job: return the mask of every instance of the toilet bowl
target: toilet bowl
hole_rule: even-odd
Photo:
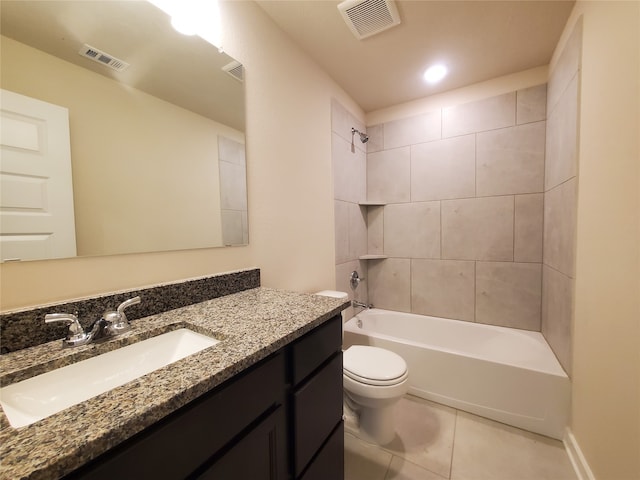
[[[357,418],[359,426],[353,433],[370,442],[383,445],[392,441],[395,436],[395,428],[393,412],[393,407],[408,390],[408,371],[406,363],[402,357],[395,353],[378,347],[358,345],[354,345],[343,351],[343,380],[345,403],[345,410],[353,411]],[[347,294],[342,292],[324,291],[316,294],[320,295],[347,299]]]
[[[391,442],[395,436],[395,428],[393,412],[393,407],[408,390],[408,372],[406,362],[398,355],[393,352],[377,347],[369,346],[353,345],[343,352],[343,379],[344,393],[348,400],[349,405],[358,415],[360,433],[366,439],[381,445]]]

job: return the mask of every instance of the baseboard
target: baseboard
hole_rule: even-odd
[[[563,441],[564,445],[576,474],[579,480],[596,480],[596,478],[589,466],[579,446],[575,437],[569,428],[567,427]]]

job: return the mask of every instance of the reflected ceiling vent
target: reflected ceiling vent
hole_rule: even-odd
[[[86,44],[84,44],[82,48],[78,53],[83,56],[119,72],[126,70],[130,65],[130,64],[91,46]]]
[[[244,77],[244,73],[243,66],[239,61],[233,61],[228,64],[222,67],[222,70],[237,80],[243,82]]]
[[[399,24],[400,18],[394,0],[345,0],[337,6],[343,18],[354,35],[359,39],[363,39],[381,32]]]

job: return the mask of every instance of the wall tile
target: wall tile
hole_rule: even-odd
[[[540,330],[542,275],[542,268],[540,264],[491,262],[476,262],[476,322],[537,331]]]
[[[471,197],[475,196],[475,135],[467,135],[454,138],[415,145],[411,146],[411,201],[419,201]]]
[[[366,218],[366,209],[356,204],[350,203],[348,204],[349,212],[349,225],[348,229],[349,233],[349,260],[356,259],[367,253],[368,246],[368,242]]]
[[[514,261],[519,262],[542,262],[543,236],[544,194],[515,195],[514,256]]]
[[[387,205],[384,209],[384,254],[394,257],[427,258],[440,258],[440,202],[418,202],[414,203]]]
[[[235,210],[221,210],[221,216],[222,238],[223,245],[239,245],[244,243],[244,235],[243,212]]]
[[[568,276],[574,279],[574,265],[576,214],[576,189],[577,181],[575,178],[547,192],[544,201],[544,231],[543,262]]]
[[[410,280],[411,260],[407,259],[401,259],[389,258],[389,259],[373,261],[368,261],[369,282],[368,286],[369,300],[377,308],[407,312],[411,312],[411,297]]]
[[[351,142],[351,129],[355,128],[360,131],[365,131],[365,124],[354,117],[343,105],[336,100],[332,98],[331,107],[331,118],[332,132],[336,133],[350,144]],[[362,143],[358,142],[357,148],[363,151],[366,151],[366,147]]]
[[[572,335],[572,312],[574,281],[569,277],[545,265],[543,271],[542,314],[542,325],[541,330],[557,357],[562,366],[569,375],[571,374],[572,345],[571,341]]]
[[[219,160],[233,163],[237,165],[246,166],[245,145],[223,136],[218,136],[218,152]]]
[[[544,184],[545,146],[545,122],[536,122],[523,125],[477,134],[477,196],[483,196],[542,192]]]
[[[580,67],[582,50],[582,17],[575,24],[574,29],[565,45],[561,55],[549,76],[547,99],[547,110],[548,114],[552,113],[556,107],[557,102]]]
[[[363,261],[354,260],[336,265],[336,270],[335,287],[337,291],[345,292],[349,294],[349,299],[356,299],[363,302],[368,303],[367,288],[367,279],[368,277],[367,262]],[[358,271],[360,277],[365,279],[360,284],[355,294],[351,289],[349,281],[351,272],[355,270]],[[343,317],[346,321],[354,315],[354,309],[351,307],[343,311]]]
[[[546,120],[547,85],[545,84],[517,91],[517,100],[516,123],[521,124]]]
[[[222,209],[239,210],[247,210],[247,198],[246,167],[241,165],[224,161],[219,161],[220,190],[220,204]]]
[[[559,99],[557,106],[550,114],[548,120],[546,147],[545,182],[545,189],[548,190],[577,175],[578,115],[578,80],[575,76]]]
[[[377,125],[365,127],[369,138],[369,140],[366,145],[367,149],[367,153],[371,153],[383,150],[384,148],[384,140],[383,136],[384,132],[384,126],[381,124]]]
[[[435,140],[441,138],[441,111],[437,110],[425,114],[384,123],[384,145],[385,149],[390,149]]]
[[[366,199],[366,155],[363,151],[357,150],[352,154],[349,143],[333,132],[332,137],[332,157],[334,188],[334,198],[355,203]]]
[[[443,109],[442,116],[442,138],[444,138],[478,132],[496,129],[515,125],[516,103],[516,91],[502,95]]]
[[[334,203],[335,239],[335,246],[336,264],[343,263],[350,260],[349,255],[349,203],[342,201],[335,200]]]
[[[443,200],[441,205],[442,217],[442,259],[513,261],[514,200],[511,196],[455,200]]]
[[[373,153],[367,155],[367,199],[377,201],[383,201],[388,203],[401,202],[406,202],[410,200],[410,147],[405,147]]]
[[[415,313],[453,319],[474,321],[474,296],[475,284],[474,273],[475,269],[474,262],[437,260],[427,260],[413,259],[411,263],[411,297],[412,311]]]
[[[384,207],[380,206],[375,207],[369,206],[367,213],[368,254],[383,254],[384,250]]]

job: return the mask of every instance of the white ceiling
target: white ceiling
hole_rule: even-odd
[[[340,2],[331,0],[256,0],[279,27],[346,91],[366,112],[372,111],[505,75],[548,64],[574,3],[566,0],[459,1],[401,0],[396,2],[401,20],[400,25],[363,40],[356,39],[340,16],[337,6]],[[423,70],[433,62],[444,62],[450,70],[449,74],[438,86],[430,86],[422,80]]]

